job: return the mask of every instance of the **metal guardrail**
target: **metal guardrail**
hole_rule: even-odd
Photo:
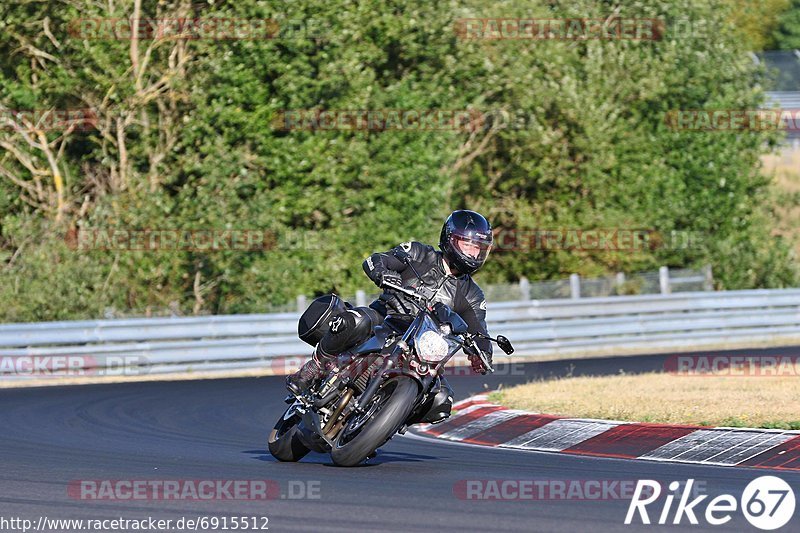
[[[741,341],[766,341],[787,337],[800,337],[800,289],[784,289],[621,296],[574,299],[516,301],[489,304],[489,329],[494,334],[504,334],[513,341],[519,355],[567,354],[592,349],[690,347]],[[127,373],[154,373],[265,367],[290,356],[307,356],[311,349],[296,337],[298,313],[181,317],[10,324],[0,325],[0,378],[15,378],[39,362],[43,369],[66,357],[68,368],[103,373],[102,369],[124,365],[131,368]]]
[[[624,290],[631,290],[626,294],[668,294],[674,292],[713,291],[713,278],[711,266],[707,265],[698,270],[684,269],[670,269],[663,265],[658,271],[642,272],[630,274],[618,273],[613,276],[594,278],[584,278],[576,274],[571,274],[569,278],[545,281],[530,281],[524,276],[516,283],[481,284],[488,301],[496,302],[540,299],[579,298],[613,296]],[[351,299],[344,295],[345,299],[359,305],[366,305],[380,294],[374,288],[372,293],[360,289]],[[305,309],[308,303],[308,298],[302,295],[297,297],[297,310]]]
[[[761,82],[769,91],[781,92],[792,91],[796,91],[800,83],[800,50],[784,50],[780,51],[766,51],[750,55],[756,64],[762,64],[767,69],[767,77]]]
[[[793,91],[779,91],[767,92],[767,101],[764,107],[769,108],[777,108],[787,111],[795,117],[800,107],[800,91],[795,90]],[[787,127],[786,141],[796,149],[800,146],[800,130],[799,132],[795,123],[791,127]]]
[[[698,269],[673,269],[663,266],[656,271],[625,273],[619,272],[614,275],[595,278],[585,278],[573,273],[569,278],[544,281],[529,281],[524,275],[515,283],[506,283],[480,284],[489,302],[498,302],[539,299],[584,298],[611,296],[623,294],[665,294],[676,292],[713,291],[713,277],[710,264]],[[286,313],[305,310],[310,302],[310,297],[301,294],[296,296],[295,301],[266,307],[264,311],[271,314]],[[368,290],[361,289],[352,294],[339,294],[343,299],[359,306],[367,305],[380,295],[380,290],[373,286]],[[127,318],[137,318],[142,315],[128,315],[129,311],[122,313],[112,308],[107,308],[104,318],[108,320]],[[699,238],[688,233],[669,236],[683,246],[690,245],[692,239]],[[180,316],[176,301],[174,308],[157,310],[155,316],[161,317]]]

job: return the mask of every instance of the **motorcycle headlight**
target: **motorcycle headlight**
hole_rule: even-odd
[[[428,330],[421,333],[416,340],[416,346],[418,355],[424,360],[431,363],[437,363],[445,358],[449,355],[450,345],[444,337],[436,331],[432,330]]]

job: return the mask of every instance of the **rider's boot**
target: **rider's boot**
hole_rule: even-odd
[[[296,395],[302,394],[324,376],[326,364],[325,359],[326,354],[322,353],[318,345],[310,359],[296,372],[286,377],[286,385],[290,392]]]

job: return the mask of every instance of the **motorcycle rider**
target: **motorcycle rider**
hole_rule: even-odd
[[[300,394],[325,375],[327,365],[335,360],[336,355],[366,340],[374,327],[381,324],[388,313],[399,314],[414,314],[416,309],[403,294],[386,287],[386,283],[412,288],[423,285],[437,292],[432,301],[447,304],[464,319],[470,332],[486,334],[486,303],[483,291],[470,277],[485,263],[493,242],[492,228],[487,219],[475,211],[457,210],[450,214],[444,223],[441,231],[438,252],[431,246],[416,242],[404,243],[387,252],[371,254],[363,263],[364,272],[380,288],[384,289],[383,294],[368,307],[352,308],[334,315],[329,322],[329,328],[317,345],[311,358],[300,370],[287,377],[287,386],[294,394]],[[493,347],[487,339],[476,339],[476,344],[491,364]],[[478,354],[467,352],[473,372],[487,372]],[[420,279],[403,259],[406,254],[420,275]]]

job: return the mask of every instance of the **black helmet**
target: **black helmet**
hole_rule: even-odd
[[[456,210],[448,217],[443,226],[440,237],[439,246],[448,262],[460,274],[471,274],[475,272],[485,263],[493,242],[492,228],[486,218],[476,212],[468,210]]]

